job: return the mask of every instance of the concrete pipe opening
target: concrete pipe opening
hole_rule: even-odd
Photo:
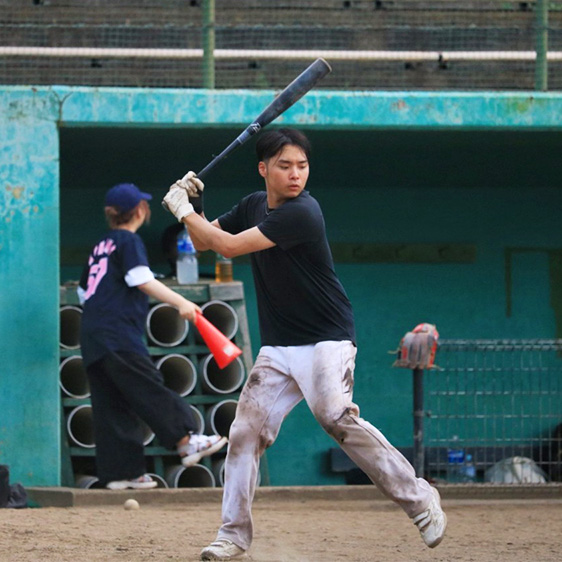
[[[170,467],[166,472],[166,482],[170,488],[188,488],[211,487],[216,487],[215,479],[210,469],[203,465],[198,464],[190,467],[185,467],[181,465],[175,465]]]
[[[64,349],[78,349],[80,346],[80,331],[82,315],[82,309],[77,306],[65,305],[60,308],[60,347]]]
[[[225,302],[217,300],[212,300],[201,306],[201,309],[204,317],[210,322],[229,339],[233,339],[238,330],[239,323],[237,313],[230,305]],[[198,332],[196,334],[196,340],[200,343],[205,343]]]
[[[222,487],[224,486],[225,462],[225,458],[222,458],[212,462],[212,471],[218,486]]]
[[[93,426],[93,422],[92,409],[91,405],[84,404],[76,407],[70,413],[67,420],[67,430],[69,438],[74,445],[85,448],[94,448],[95,444]]]
[[[238,390],[243,384],[245,373],[244,365],[240,357],[238,357],[223,369],[220,369],[212,355],[208,355],[201,359],[199,366],[199,374],[201,378],[201,385],[205,393],[212,394],[230,394]]]
[[[75,487],[85,489],[102,489],[104,488],[101,484],[96,476],[90,475],[75,475]]]
[[[238,402],[233,399],[228,399],[217,403],[209,409],[206,415],[206,424],[207,432],[223,436],[228,436],[230,429],[235,417]]]
[[[181,318],[176,308],[164,303],[160,303],[152,307],[149,311],[146,322],[146,329],[149,344],[161,347],[174,347],[179,345],[186,339],[189,329],[189,323]]]
[[[165,479],[161,476],[155,473],[147,473],[153,480],[157,482],[157,488],[167,488],[169,487]]]
[[[189,407],[194,415],[197,425],[196,433],[202,434],[204,433],[205,425],[205,420],[203,415],[198,408],[193,405],[190,404]]]
[[[84,404],[73,409],[70,413],[67,420],[67,431],[71,443],[79,447],[88,448],[94,448],[95,444],[92,407],[88,404]],[[143,444],[146,446],[151,443],[155,436],[154,432],[145,423],[141,421],[143,436]]]
[[[72,398],[88,398],[90,395],[90,390],[89,383],[86,372],[83,365],[82,357],[78,355],[66,357],[60,364],[59,369],[59,383],[62,390],[65,395]]]
[[[192,393],[195,388],[197,380],[197,369],[191,360],[183,355],[177,354],[169,354],[159,359],[156,364],[156,368],[159,369],[164,379],[164,383],[167,387],[176,392],[181,396],[184,397]]]

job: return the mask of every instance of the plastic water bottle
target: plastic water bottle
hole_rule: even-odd
[[[460,446],[458,436],[454,435],[451,442],[450,446],[447,451],[448,456],[447,458],[448,462],[447,467],[447,482],[462,482],[464,479],[463,471],[465,463],[465,451]]]
[[[189,284],[198,282],[199,275],[197,253],[186,228],[185,228],[178,234],[177,241],[177,253],[176,270],[177,280],[179,284]]]
[[[466,454],[465,458],[465,462],[462,471],[462,477],[463,475],[462,481],[466,483],[476,482],[476,468],[471,454]]]

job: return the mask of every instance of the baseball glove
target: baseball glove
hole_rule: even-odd
[[[415,327],[412,331],[406,333],[401,340],[397,352],[397,358],[392,367],[399,367],[413,369],[428,369],[435,368],[435,360],[438,344],[439,334],[435,325],[427,323],[421,323]]]

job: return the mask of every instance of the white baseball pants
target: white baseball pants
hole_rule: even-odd
[[[409,517],[414,517],[426,509],[433,497],[430,486],[425,480],[416,477],[414,469],[401,453],[390,444],[380,431],[359,416],[359,407],[352,402],[356,348],[350,341],[325,341],[314,345],[279,347],[263,346],[240,396],[235,419],[230,430],[228,453],[226,459],[222,514],[223,523],[216,538],[227,538],[243,549],[248,549],[252,541],[253,529],[251,510],[259,468],[259,460],[266,448],[272,445],[277,436],[284,418],[304,398],[316,419],[328,434],[334,438],[346,453],[383,493],[402,507]]]

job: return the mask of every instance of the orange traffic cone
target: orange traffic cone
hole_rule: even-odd
[[[224,368],[232,362],[237,357],[242,354],[242,350],[229,340],[226,336],[204,317],[201,313],[197,312],[195,319],[195,325],[213,356],[220,369]]]

